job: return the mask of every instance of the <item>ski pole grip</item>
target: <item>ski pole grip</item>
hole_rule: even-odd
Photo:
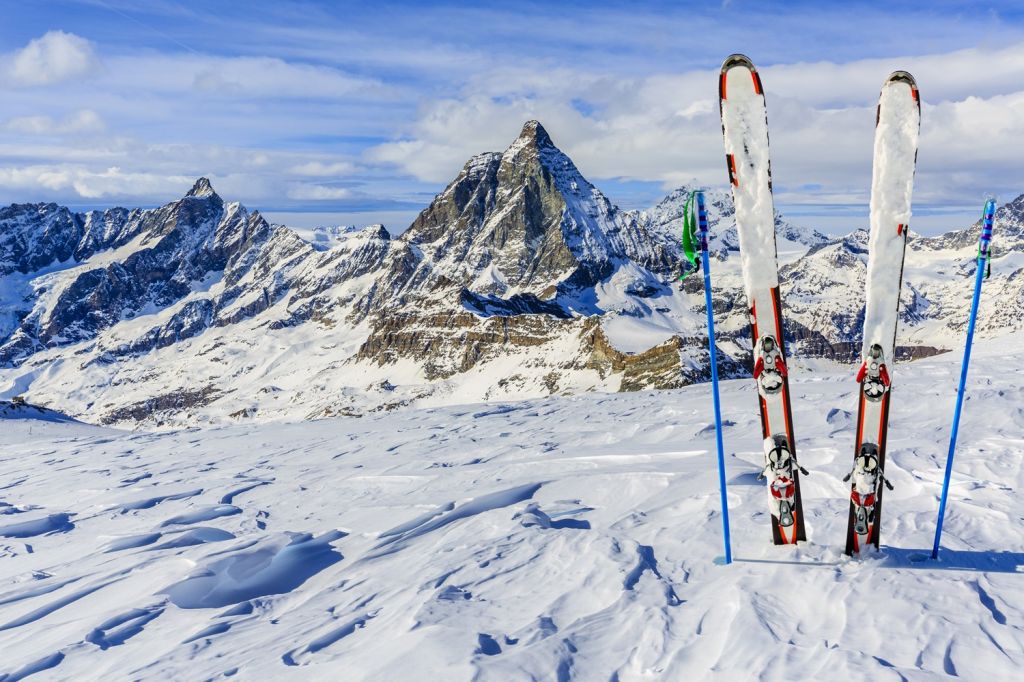
[[[995,208],[995,201],[991,199],[986,202],[983,218],[981,233],[979,243],[979,258],[984,259],[988,258],[989,252],[989,247],[992,236]]]
[[[704,193],[698,190],[696,193],[697,215],[701,249],[706,252],[708,249],[708,233],[709,229],[707,215],[704,202]]]

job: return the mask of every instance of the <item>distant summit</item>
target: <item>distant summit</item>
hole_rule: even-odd
[[[532,144],[537,147],[553,147],[555,146],[546,130],[538,120],[530,120],[525,123],[517,140]]]
[[[190,197],[204,198],[206,197],[215,196],[216,194],[209,179],[205,177],[200,177],[194,184],[185,196]]]

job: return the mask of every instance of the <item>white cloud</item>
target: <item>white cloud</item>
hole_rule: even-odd
[[[285,178],[296,177],[286,170],[308,164],[309,154],[282,150],[259,150],[205,143],[147,144],[137,139],[105,133],[78,138],[72,136],[55,139],[10,133],[0,124],[0,205],[12,201],[56,201],[60,203],[81,203],[83,199],[105,198],[129,205],[161,203],[179,198],[199,176],[211,177],[216,190],[226,199],[244,201],[250,208],[289,205],[292,193],[310,200],[368,199],[365,195],[340,188],[316,184],[290,183]]]
[[[6,79],[15,85],[32,86],[46,86],[84,77],[96,72],[100,64],[92,43],[81,37],[71,33],[55,30],[31,41],[22,49],[12,55],[0,58],[0,73],[6,72]]]
[[[99,133],[106,128],[98,113],[88,109],[82,109],[67,116],[60,120],[55,120],[49,116],[42,115],[13,118],[3,124],[3,129],[12,132],[37,135],[60,134]]]
[[[353,194],[351,190],[344,188],[332,187],[315,184],[300,184],[290,188],[287,193],[288,198],[298,200],[339,200],[352,198]]]
[[[777,96],[796,98],[804,102],[823,107],[873,103],[880,89],[882,80],[889,72],[899,69],[910,71],[918,80],[924,100],[933,102],[977,96],[986,97],[1015,90],[1024,79],[1024,43],[1018,42],[998,48],[973,48],[935,54],[859,60],[841,64],[822,62],[782,64],[760,69],[766,80],[770,79]]]
[[[866,202],[869,190],[875,101],[884,78],[896,68],[907,68],[917,75],[924,98],[920,159],[915,194],[918,204],[948,200],[952,193],[973,197],[988,185],[995,191],[1019,180],[1019,141],[1024,139],[1024,42],[995,51],[968,50],[918,57],[864,60],[842,64],[822,62],[769,66],[761,70],[768,99],[774,174],[778,197],[789,203],[813,204]],[[366,159],[392,164],[422,180],[436,182],[449,181],[472,154],[506,147],[526,119],[539,118],[554,140],[593,179],[620,178],[662,182],[667,188],[695,177],[711,186],[726,184],[717,101],[717,69],[631,78],[599,77],[589,73],[497,71],[468,84],[462,96],[428,103],[403,138],[368,149]],[[1019,194],[1023,186],[1006,189]]]
[[[135,88],[144,92],[168,92],[193,93],[201,96],[231,99],[262,97],[272,97],[327,100],[354,97],[391,97],[391,90],[377,79],[351,75],[334,67],[292,62],[270,57],[225,57],[191,54],[143,54],[130,57],[109,58],[106,62],[110,72],[109,81],[118,88]]]
[[[289,173],[296,175],[316,177],[321,177],[347,175],[351,173],[355,170],[355,165],[349,162],[344,161],[327,163],[319,161],[314,161],[295,165],[288,169]]]
[[[79,166],[59,165],[54,166],[34,165],[34,166],[7,168],[0,167],[0,187],[36,192],[40,188],[55,191],[73,190],[80,198],[95,199],[107,197],[140,196],[166,193],[169,187],[184,185],[192,180],[188,177],[139,172],[125,172],[116,166],[99,171],[93,171]]]
[[[271,97],[329,100],[350,97],[394,98],[395,92],[376,78],[353,75],[335,67],[291,61],[269,56],[219,56],[194,53],[163,53],[143,51],[127,56],[110,56],[101,64],[93,43],[75,34],[55,30],[31,41],[21,50],[0,56],[0,85],[25,86],[44,86],[75,82],[83,78],[104,75],[94,85],[96,90],[108,92],[124,92],[142,96],[152,93],[191,93],[207,98],[212,96],[229,99]]]

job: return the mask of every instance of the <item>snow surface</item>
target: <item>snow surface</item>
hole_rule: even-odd
[[[956,675],[970,679],[1013,679],[1024,664],[1024,437],[1024,339],[980,342],[975,350],[939,563],[924,558],[931,545],[960,355],[953,353],[904,365],[893,397],[887,474],[897,488],[886,496],[881,552],[854,561],[843,556],[849,488],[840,481],[849,466],[857,388],[850,366],[795,374],[791,384],[801,461],[812,473],[802,481],[810,542],[795,548],[771,545],[763,482],[754,480],[763,460],[753,383],[747,379],[725,382],[722,390],[735,564],[716,565],[722,550],[708,384],[675,391],[577,397],[403,411],[350,419],[153,433],[118,431],[72,422],[4,418],[0,435],[0,681],[42,672],[37,679],[208,679],[230,674],[242,679],[448,680],[593,679],[926,679]]]
[[[866,277],[866,304],[862,354],[865,359],[872,344],[881,345],[886,362],[891,363],[894,357],[894,345],[905,248],[911,213],[911,200],[920,124],[920,111],[909,84],[902,81],[886,83],[881,92],[879,103],[879,117],[875,135],[870,217],[869,258]],[[896,230],[899,224],[904,226],[901,231]]]

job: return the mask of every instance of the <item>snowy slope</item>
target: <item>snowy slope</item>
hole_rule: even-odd
[[[888,495],[882,553],[857,561],[842,557],[847,489],[840,481],[848,466],[856,385],[844,371],[796,374],[792,387],[803,464],[813,472],[803,483],[810,542],[797,548],[772,546],[766,535],[764,489],[755,479],[761,457],[749,380],[725,382],[723,397],[736,564],[726,568],[712,563],[722,553],[708,387],[403,411],[351,419],[154,433],[118,431],[80,424],[6,419],[0,432],[0,680],[42,670],[37,679],[204,679],[237,673],[239,679],[749,679],[927,679],[954,674],[971,679],[1012,679],[1024,663],[1023,506],[1024,344],[1015,340],[977,345],[940,563],[917,560],[931,543],[959,353],[902,364],[892,410],[888,474],[897,489]]]

